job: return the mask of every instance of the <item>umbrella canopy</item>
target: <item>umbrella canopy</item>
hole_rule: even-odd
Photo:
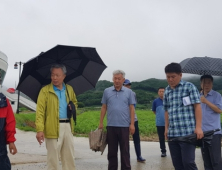
[[[190,135],[179,137],[174,138],[170,140],[169,141],[169,142],[172,141],[184,142],[193,144],[197,146],[210,146],[211,144],[211,142],[214,132],[219,131],[221,130],[219,129],[214,129],[216,130],[212,130],[203,132],[204,133],[204,137],[201,139],[197,140],[197,135],[195,133]]]
[[[194,57],[192,58],[188,58],[184,60],[181,62],[180,63],[182,70],[183,73],[188,73],[202,75],[209,75],[218,76],[222,76],[222,59],[220,58],[202,57]]]
[[[62,45],[58,45],[44,53],[42,52],[41,54],[25,63],[23,69],[19,83],[16,88],[28,96],[35,102],[37,102],[37,99],[40,89],[51,82],[51,76],[50,69],[53,64],[62,64],[66,66],[67,72],[64,82],[72,86],[76,94],[77,95],[82,93],[95,87],[98,80],[103,71],[105,70],[106,66],[98,54],[95,48],[85,47],[66,46]]]

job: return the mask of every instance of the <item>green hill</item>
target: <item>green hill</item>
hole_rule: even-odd
[[[166,80],[167,79],[158,79],[152,78],[150,79],[145,80],[138,82],[132,82],[132,87],[131,85],[132,90],[136,93],[137,97],[138,107],[145,108],[150,108],[152,102],[157,96],[157,89],[160,87],[166,87],[168,84]],[[95,89],[91,90],[77,96],[77,99],[79,103],[79,107],[83,107],[86,106],[88,107],[93,106],[101,106],[101,101],[104,89],[113,85],[113,82],[111,82],[106,80],[102,80],[97,82]],[[214,84],[213,89],[221,93],[222,93],[222,78],[218,77],[214,78]],[[200,89],[200,82],[199,77],[192,77],[188,78],[182,79],[191,82],[199,89]]]

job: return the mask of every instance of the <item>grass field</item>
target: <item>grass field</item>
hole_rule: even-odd
[[[74,129],[75,133],[74,135],[77,136],[88,136],[89,132],[96,129],[97,128],[99,124],[100,114],[100,109],[98,108],[86,108],[82,109],[78,109],[77,118],[77,124]],[[151,139],[157,138],[157,134],[155,122],[155,116],[151,110],[136,110],[137,115],[139,124],[140,134],[142,140],[153,140]],[[16,127],[19,129],[26,131],[35,131],[35,113],[22,113],[18,114],[15,114],[16,122]],[[104,128],[106,125],[106,116],[104,119]]]
[[[78,112],[77,120],[77,124],[75,127],[75,135],[80,136],[78,135],[88,136],[88,134],[91,130],[95,130],[98,127],[99,123],[100,115],[100,111],[99,109],[95,109],[91,111],[87,109],[79,109]],[[148,136],[152,135],[156,133],[155,119],[155,115],[151,111],[147,110],[136,110],[137,115],[139,123],[139,125],[141,136]],[[15,114],[16,122],[16,127],[19,129],[27,131],[35,131],[35,113],[22,113],[18,114]],[[106,125],[106,116],[104,119],[104,128]]]

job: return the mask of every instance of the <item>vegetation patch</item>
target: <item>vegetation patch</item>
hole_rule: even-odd
[[[77,124],[74,128],[75,134],[77,136],[88,136],[89,132],[97,129],[99,124],[100,118],[100,108],[93,108],[95,109],[89,108],[81,108],[83,109],[78,109],[77,120]],[[139,123],[141,138],[146,137],[152,136],[156,134],[155,117],[155,115],[151,112],[153,111],[143,110],[136,110]],[[19,129],[27,131],[35,131],[35,118],[36,114],[34,113],[24,114],[26,113],[22,113],[18,114],[15,114],[16,122],[16,127]],[[104,130],[106,130],[107,121],[105,115],[104,122]]]
[[[15,114],[16,124],[16,128],[26,131],[35,131],[35,113],[28,113],[30,114],[24,113],[18,113],[20,114]]]
[[[99,125],[100,117],[100,108],[80,108],[82,109],[78,109],[77,119],[77,123],[75,127],[74,128],[75,136],[82,137],[88,137],[89,132],[97,129]],[[158,137],[157,132],[155,121],[155,114],[150,110],[136,110],[136,113],[138,118],[140,134],[141,141],[158,141]],[[35,113],[23,114],[25,113],[21,113],[19,114],[15,114],[16,122],[16,127],[19,129],[26,131],[34,131],[35,133]],[[104,122],[104,129],[106,132],[106,128],[107,122],[106,117],[105,115]],[[130,138],[132,141],[132,136]]]

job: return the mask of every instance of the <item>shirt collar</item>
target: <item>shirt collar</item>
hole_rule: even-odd
[[[212,96],[213,94],[213,90],[212,89],[206,94]],[[203,92],[201,92],[201,95],[203,95]]]
[[[114,91],[117,91],[115,88],[114,84],[112,87],[113,92]],[[120,91],[124,91],[124,87],[125,88],[127,87],[122,86],[120,90]]]
[[[53,89],[56,91],[64,91],[66,88],[64,82],[63,84],[63,88],[61,90],[59,89],[54,85],[53,84]]]
[[[176,85],[175,90],[179,85],[183,85],[185,82],[183,80],[179,80],[181,81]],[[173,90],[168,84],[167,89],[169,90]]]

